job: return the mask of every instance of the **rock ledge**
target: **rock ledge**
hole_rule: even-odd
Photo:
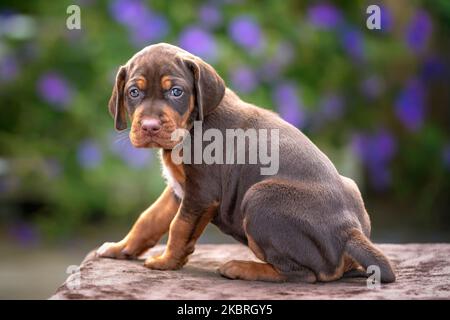
[[[89,253],[80,266],[65,282],[50,299],[450,299],[450,244],[386,244],[378,245],[392,261],[397,271],[397,282],[385,285],[378,289],[369,289],[366,284],[366,280],[361,278],[345,279],[330,283],[305,284],[301,283],[278,283],[250,282],[238,280],[229,280],[221,277],[215,270],[224,262],[234,259],[255,260],[248,248],[235,244],[225,244],[221,245],[198,245],[188,264],[180,271],[155,271],[145,268],[142,261],[130,261],[96,258],[93,251]],[[147,252],[143,257],[163,252],[164,246],[160,245]]]

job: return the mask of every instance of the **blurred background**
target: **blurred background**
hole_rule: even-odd
[[[416,1],[406,0],[374,1],[244,1],[234,0],[187,1],[145,0],[13,1],[2,0],[0,8],[0,298],[48,298],[68,275],[66,271],[69,266],[79,264],[88,251],[106,241],[117,241],[123,237],[140,212],[155,200],[164,187],[156,151],[133,149],[128,139],[114,131],[107,104],[118,67],[144,46],[163,41],[180,46],[212,64],[226,81],[244,100],[278,112],[284,119],[301,129],[331,158],[341,173],[356,180],[362,192],[373,223],[373,239],[378,242],[442,242],[450,240],[450,101],[449,97],[450,67],[449,58],[450,2],[446,0]],[[381,30],[370,30],[366,28],[367,6],[377,3],[381,8]],[[81,30],[70,30],[66,27],[67,7],[75,3],[81,8]],[[234,242],[211,225],[199,241],[203,243]]]

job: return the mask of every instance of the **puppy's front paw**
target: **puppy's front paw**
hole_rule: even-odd
[[[152,257],[147,258],[147,259],[144,264],[144,266],[150,269],[161,270],[176,270],[181,268],[187,261],[187,260],[180,262],[178,260],[168,257],[163,254],[163,255]]]
[[[97,249],[96,254],[99,257],[109,258],[120,259],[128,259],[132,257],[126,250],[124,250],[125,245],[121,242],[107,242]]]

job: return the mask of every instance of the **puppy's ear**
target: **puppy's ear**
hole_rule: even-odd
[[[199,114],[199,120],[203,120],[205,116],[218,106],[222,99],[225,93],[225,84],[222,78],[217,73],[214,68],[199,58],[187,58],[183,60],[187,66],[193,73],[196,98],[196,102]]]
[[[115,127],[117,131],[125,130],[127,127],[126,110],[123,101],[123,92],[125,83],[126,71],[126,66],[121,66],[116,76],[116,80],[113,89],[111,97],[109,101],[109,110],[115,122]]]

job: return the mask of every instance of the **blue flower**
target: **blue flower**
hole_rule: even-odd
[[[214,37],[208,32],[199,27],[195,26],[191,26],[186,28],[181,34],[179,39],[179,43],[180,47],[191,53],[211,62],[214,62],[217,58],[217,46]]]
[[[314,26],[320,29],[332,29],[336,27],[341,23],[342,19],[342,15],[340,11],[334,6],[330,4],[324,3],[320,3],[309,7],[307,11],[308,21]]]
[[[423,85],[420,81],[416,79],[411,79],[406,85],[400,93],[396,101],[395,106],[395,113],[398,118],[409,131],[418,131],[422,126],[424,121],[425,113],[425,89]]]
[[[430,17],[428,13],[423,10],[418,10],[414,15],[408,25],[406,31],[405,38],[406,42],[410,49],[417,53],[422,53],[426,48],[428,44],[430,37],[432,33],[432,22]]]
[[[129,27],[138,25],[149,17],[150,13],[148,9],[145,5],[141,0],[116,0],[110,3],[110,12],[113,18],[118,22]]]
[[[388,188],[391,184],[392,180],[391,171],[387,165],[387,164],[383,163],[379,163],[369,168],[369,176],[372,186],[377,190],[382,191],[388,189]]]
[[[235,18],[231,21],[228,32],[232,40],[239,45],[246,49],[254,52],[262,49],[264,42],[263,36],[260,27],[256,21],[250,16],[243,15]]]
[[[389,32],[392,30],[393,26],[393,17],[391,12],[388,7],[384,6],[380,6],[381,22],[381,30],[385,32]]]
[[[258,85],[258,81],[254,71],[247,67],[239,67],[231,72],[231,82],[233,89],[234,89],[242,93],[249,93],[253,91]]]
[[[94,141],[88,139],[83,141],[82,141],[78,147],[77,152],[77,156],[78,162],[83,168],[90,169],[97,167],[101,163],[102,159],[102,153],[100,148],[98,144]]]
[[[448,83],[450,79],[449,74],[450,72],[449,67],[440,57],[436,56],[432,56],[426,58],[421,67],[420,74],[421,79],[425,82],[430,81],[443,81]]]
[[[72,90],[67,81],[59,74],[55,72],[49,72],[42,75],[39,79],[37,85],[37,89],[40,96],[44,100],[58,110],[65,110],[69,105],[71,101],[72,97]]]
[[[305,116],[301,99],[297,92],[297,87],[292,83],[286,82],[284,83],[280,83],[275,89],[273,95],[273,99],[280,115],[283,119],[295,126],[302,128],[305,123]]]
[[[161,15],[155,14],[151,14],[146,20],[136,24],[130,25],[130,30],[132,37],[133,42],[136,46],[140,47],[148,44],[154,42],[158,41],[164,38],[167,34],[169,29],[169,25],[165,17]]]
[[[199,9],[199,18],[202,24],[206,27],[210,28],[214,28],[218,26],[222,21],[222,17],[221,13],[219,9],[216,5],[210,4],[204,4],[206,5],[202,5]]]
[[[321,115],[328,119],[334,120],[339,118],[343,115],[344,109],[344,102],[343,98],[339,95],[335,93],[331,93],[324,95],[320,102],[320,111]]]
[[[383,128],[372,134],[358,133],[353,135],[351,143],[353,151],[362,163],[367,167],[370,181],[372,186],[378,190],[385,190],[391,185],[391,174],[389,166],[397,150],[396,141],[393,135],[388,131]]]
[[[167,35],[169,28],[169,24],[165,17],[159,14],[153,12],[140,0],[114,0],[110,6],[110,13],[116,21],[127,27],[131,34],[132,42],[139,47],[162,39]]]
[[[364,56],[364,39],[360,31],[353,28],[348,28],[343,31],[341,36],[342,38],[342,44],[345,50],[352,60],[360,61]]]

